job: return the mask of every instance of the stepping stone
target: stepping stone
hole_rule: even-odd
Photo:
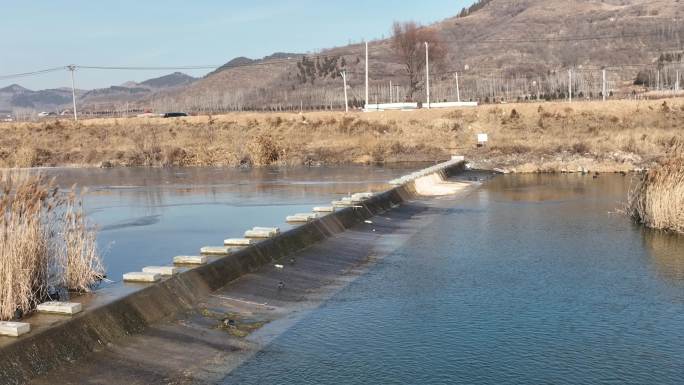
[[[265,239],[270,238],[275,236],[276,235],[269,231],[267,231],[247,230],[244,234],[246,238],[263,239]]]
[[[202,247],[200,250],[200,254],[205,255],[210,255],[223,256],[228,255],[235,251],[235,247],[226,246],[222,246],[214,247],[206,246],[208,247]]]
[[[299,213],[301,214],[297,214],[290,216],[286,217],[286,221],[289,223],[301,223],[308,222],[312,220],[317,218],[317,214],[303,214]]]
[[[203,265],[207,263],[209,259],[205,256],[176,256],[173,260],[174,264],[187,265]]]
[[[178,273],[178,268],[174,267],[166,266],[151,266],[143,268],[143,272],[147,273],[151,273],[158,274],[162,276],[172,276]]]
[[[370,192],[366,192],[362,193],[357,193],[352,195],[351,198],[352,201],[362,201],[367,200],[373,197],[374,194]]]
[[[125,282],[137,282],[150,283],[157,282],[161,280],[161,275],[156,273],[140,272],[133,272],[124,274],[123,278]]]
[[[255,238],[260,239],[271,238],[276,236],[280,234],[280,229],[276,227],[254,227],[254,228],[245,232],[245,238]]]
[[[30,324],[27,323],[11,322],[0,321],[0,336],[18,337],[25,334],[29,333],[31,329]]]
[[[224,241],[224,245],[227,246],[249,246],[258,243],[258,241],[254,239],[246,238],[230,238],[232,239],[227,239]]]
[[[314,207],[313,211],[317,213],[330,213],[335,212],[335,207],[333,206],[329,206],[325,207]]]
[[[253,230],[258,231],[268,231],[272,232],[276,234],[280,234],[280,228],[276,227],[253,227],[252,231]]]
[[[334,201],[331,202],[331,204],[335,207],[349,207],[354,205],[354,204],[350,199],[346,199],[345,201],[344,197],[342,200]]]
[[[38,312],[43,313],[47,313],[67,315],[73,315],[78,313],[82,311],[82,304],[78,303],[74,303],[51,301],[53,302],[48,302],[38,305],[37,308]]]

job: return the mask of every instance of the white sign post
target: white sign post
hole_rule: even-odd
[[[487,144],[488,140],[488,134],[484,133],[481,133],[477,134],[478,147],[483,147]]]

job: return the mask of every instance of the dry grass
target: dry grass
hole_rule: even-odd
[[[482,167],[514,168],[519,172],[554,171],[584,167],[593,171],[625,171],[651,164],[666,153],[672,144],[684,136],[679,123],[684,119],[684,99],[670,99],[666,101],[626,101],[487,105],[472,109],[401,111],[362,113],[320,112],[303,114],[287,113],[235,113],[217,116],[201,116],[170,120],[157,118],[97,119],[74,123],[70,121],[0,124],[0,167],[59,166],[183,166],[296,165],[443,160],[453,154],[465,155]],[[476,135],[484,131],[490,135],[490,145],[483,149],[476,148]]]
[[[652,169],[639,181],[630,193],[629,200],[629,212],[635,220],[651,228],[675,232],[684,233],[684,156],[678,154]]]
[[[54,289],[65,289],[79,291],[87,290],[103,275],[102,263],[96,247],[94,230],[87,228],[80,201],[75,193],[63,196],[53,182],[39,175],[31,175],[27,173],[5,172],[0,175],[0,265],[0,320],[10,319],[32,311],[37,304],[47,299]]]

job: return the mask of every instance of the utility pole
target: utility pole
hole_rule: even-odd
[[[341,74],[343,79],[344,87],[344,92],[345,108],[345,112],[348,113],[349,112],[348,101],[347,84],[346,71],[343,71]]]
[[[569,102],[572,102],[572,70],[570,69],[568,70],[569,80],[568,86],[569,96]]]
[[[680,73],[678,69],[676,72],[675,90],[675,93],[677,93],[679,92],[680,84]]]
[[[393,103],[393,97],[392,93],[393,93],[392,85],[392,81],[390,79],[389,86],[390,84],[389,89],[389,93],[390,103]]]
[[[460,96],[459,79],[458,72],[455,73],[456,86],[457,102],[461,102]]]
[[[604,68],[602,71],[602,81],[603,79],[602,85],[603,83],[602,90],[602,96],[604,103],[606,100],[606,71]]]
[[[430,86],[429,65],[429,43],[425,41],[426,55],[426,83],[427,103],[427,108],[430,109]]]
[[[368,105],[369,103],[369,53],[368,42],[365,42],[365,104]],[[365,105],[364,108],[368,108]]]
[[[75,86],[74,73],[76,69],[76,65],[68,65],[67,68],[71,73],[72,94],[73,110],[74,120],[76,121],[78,120],[77,115],[76,103]]]

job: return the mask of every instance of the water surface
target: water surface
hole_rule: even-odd
[[[613,176],[600,177],[516,175],[497,178],[459,202],[402,247],[281,336],[225,379],[226,384],[682,384],[684,373],[684,238],[644,230],[617,212],[629,186],[628,178]]]
[[[69,187],[75,184],[88,190],[85,200],[85,206],[90,220],[100,228],[98,243],[103,252],[109,280],[119,281],[124,273],[141,270],[145,266],[170,264],[175,255],[197,255],[201,246],[220,246],[226,238],[241,237],[247,229],[257,226],[277,226],[286,229],[285,216],[310,212],[314,206],[329,205],[331,201],[353,192],[370,191],[383,191],[388,188],[387,181],[424,166],[423,164],[407,164],[393,167],[361,166],[306,168],[273,168],[242,170],[231,168],[154,169],[148,168],[113,169],[54,169],[49,171],[49,176],[55,176],[60,186]]]

